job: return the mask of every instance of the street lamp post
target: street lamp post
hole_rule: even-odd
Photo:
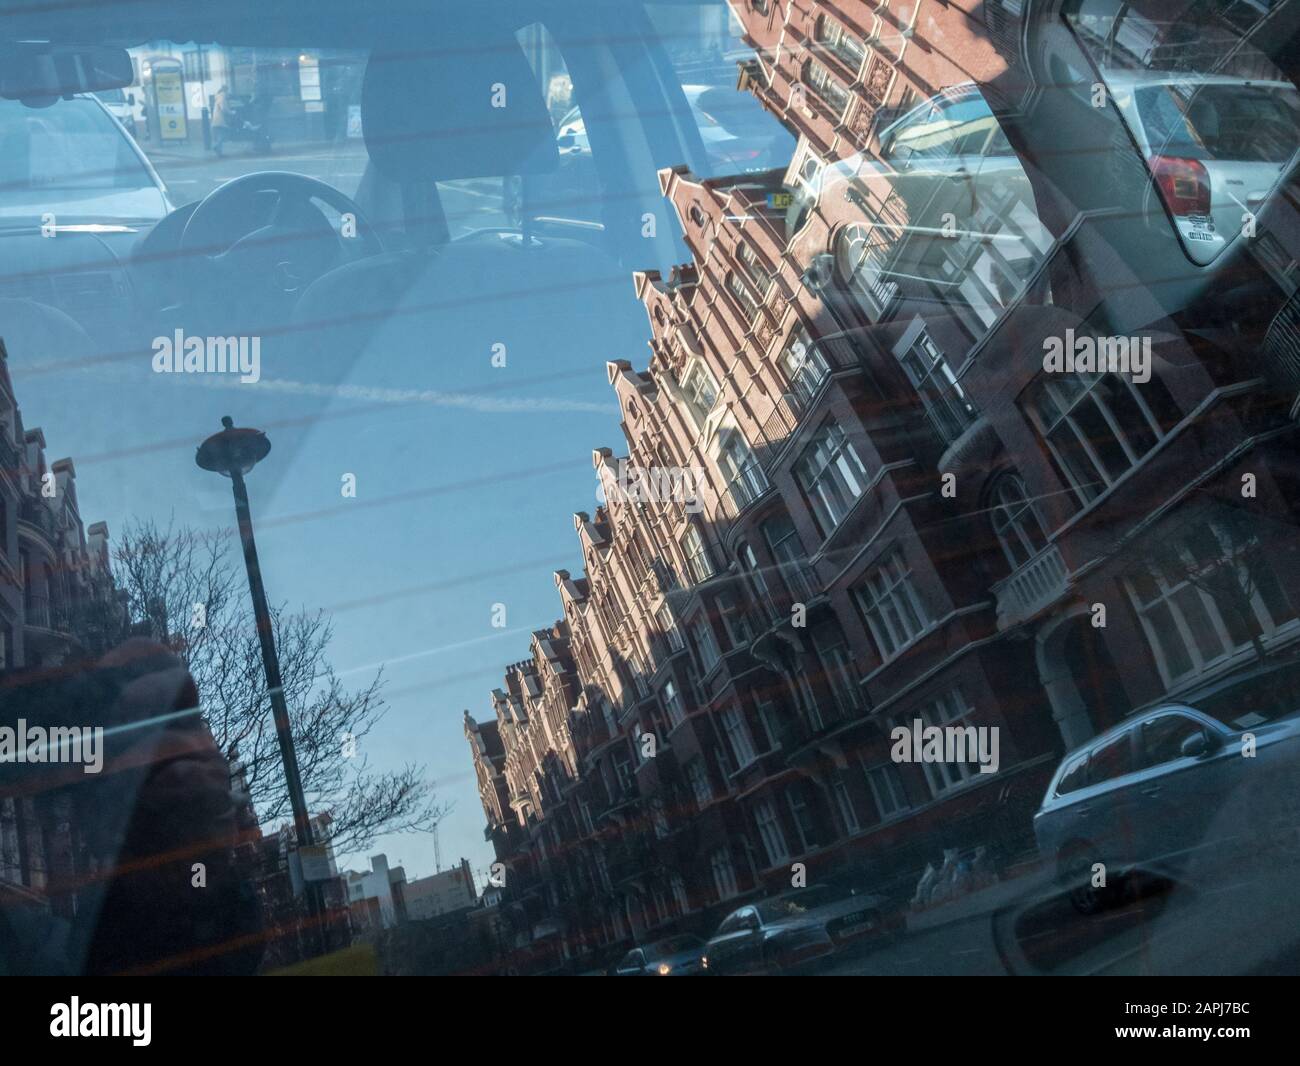
[[[262,431],[245,427],[234,427],[231,416],[223,416],[223,430],[207,438],[197,449],[196,462],[199,467],[230,478],[268,689],[293,812],[299,851],[314,847],[314,838],[296,756],[269,611],[253,533],[251,514],[244,476],[270,452],[270,442]],[[315,939],[324,950],[323,908],[317,884],[307,879],[304,866],[303,877],[310,916],[317,931]]]

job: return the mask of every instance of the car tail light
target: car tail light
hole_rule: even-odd
[[[1157,156],[1152,159],[1151,168],[1166,204],[1174,216],[1206,215],[1210,213],[1211,202],[1209,174],[1199,160],[1164,156]]]

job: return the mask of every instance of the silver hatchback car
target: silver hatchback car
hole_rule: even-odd
[[[1300,848],[1300,671],[1293,664],[1253,669],[1205,687],[1177,703],[1165,703],[1141,710],[1064,757],[1033,820],[1039,852],[1054,862],[1077,910],[1090,914],[1111,904],[1134,871],[1178,881],[1201,881],[1220,862],[1295,860]]]

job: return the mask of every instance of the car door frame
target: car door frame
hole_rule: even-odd
[[[1218,742],[1212,750],[1198,757],[1181,756],[1155,764],[1142,766],[1142,771],[1149,779],[1142,791],[1154,800],[1158,811],[1167,812],[1166,817],[1160,818],[1156,828],[1163,842],[1174,840],[1178,846],[1158,857],[1157,864],[1162,869],[1176,871],[1190,854],[1213,846],[1218,842],[1205,838],[1212,826],[1223,821],[1215,817],[1234,786],[1224,756],[1229,754],[1231,732],[1208,716],[1191,707],[1180,704],[1164,704],[1144,714],[1139,723],[1139,758],[1145,762],[1145,731],[1150,724],[1164,717],[1180,717],[1196,723],[1204,733],[1213,735]],[[1204,784],[1198,783],[1196,790],[1198,802],[1190,807],[1200,827],[1194,842],[1180,833],[1171,833],[1166,824],[1187,827],[1189,807],[1169,795],[1171,780],[1197,768],[1210,771],[1202,774]]]
[[[1142,774],[1137,766],[1139,721],[1130,721],[1096,739],[1087,749],[1087,784],[1073,793],[1075,810],[1070,826],[1087,831],[1066,834],[1066,842],[1073,838],[1088,841],[1094,853],[1093,861],[1106,863],[1113,873],[1122,873],[1136,863],[1135,838],[1129,832],[1126,846],[1125,819],[1131,819]],[[1114,743],[1122,736],[1126,738],[1134,768],[1126,773],[1096,782],[1092,780],[1098,752]]]

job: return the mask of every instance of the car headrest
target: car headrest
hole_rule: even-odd
[[[481,32],[477,27],[472,39],[453,47],[444,41],[426,50],[404,42],[375,48],[369,59],[363,81],[361,102],[363,135],[370,158],[379,173],[397,182],[441,180],[548,172],[559,166],[555,133],[542,91],[515,35],[504,30]]]

